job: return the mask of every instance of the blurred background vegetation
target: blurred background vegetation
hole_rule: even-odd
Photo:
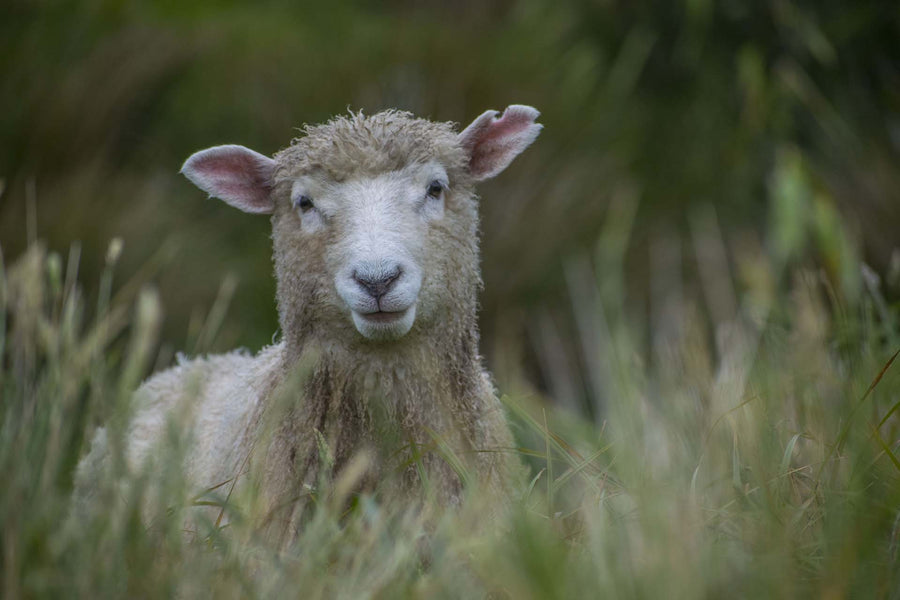
[[[114,286],[151,282],[159,288],[165,315],[161,364],[176,351],[194,351],[210,306],[232,300],[218,336],[204,348],[262,347],[277,331],[267,222],[207,199],[177,173],[184,158],[197,149],[221,143],[241,143],[269,155],[287,144],[301,124],[321,122],[349,107],[371,113],[391,106],[464,125],[484,110],[524,102],[542,110],[543,136],[502,177],[483,186],[483,350],[502,388],[524,385],[590,417],[602,416],[609,390],[589,366],[604,361],[604,342],[578,340],[578,302],[622,306],[621,318],[638,331],[636,354],[650,362],[667,360],[653,349],[682,330],[685,310],[709,315],[709,339],[756,280],[741,256],[763,254],[777,265],[772,286],[783,289],[796,265],[819,269],[843,300],[854,304],[861,288],[860,260],[881,275],[888,301],[900,290],[900,257],[895,248],[900,220],[900,9],[895,2],[866,0],[852,2],[579,0],[338,2],[263,0],[251,3],[114,0],[6,0],[0,8],[0,179],[0,246],[7,257],[20,255],[30,238],[43,238],[53,252],[80,254],[82,279],[96,281],[112,238],[125,241]]]
[[[322,1],[5,0],[0,2],[0,593],[4,597],[900,597],[900,6],[894,1],[693,0]],[[483,186],[483,349],[533,477],[503,527],[485,529],[477,501],[429,526],[365,494],[350,515],[338,503],[319,502],[297,548],[277,556],[264,545],[231,540],[217,523],[197,532],[197,543],[185,544],[180,515],[197,503],[219,502],[233,512],[234,540],[241,540],[243,507],[182,482],[177,457],[185,448],[176,426],[158,486],[147,472],[113,472],[97,485],[102,510],[92,521],[68,519],[73,470],[96,426],[123,436],[135,385],[175,354],[220,351],[243,345],[255,351],[277,335],[268,222],[208,199],[177,173],[192,151],[220,143],[240,143],[270,155],[287,144],[301,125],[325,120],[349,107],[367,112],[393,107],[464,125],[486,109],[531,103],[543,112],[540,139],[505,174]],[[155,518],[142,519],[143,497],[161,500]]]

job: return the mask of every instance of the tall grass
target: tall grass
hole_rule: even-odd
[[[717,323],[686,298],[669,315],[673,330],[653,332],[650,352],[642,351],[646,337],[627,317],[617,286],[624,274],[620,267],[595,274],[592,259],[573,259],[567,268],[582,351],[606,404],[594,423],[568,410],[549,410],[522,384],[504,399],[533,478],[518,491],[508,515],[486,527],[477,492],[464,507],[429,520],[367,494],[347,504],[343,482],[322,481],[300,540],[286,552],[277,552],[255,537],[239,502],[226,502],[227,487],[199,494],[185,486],[177,466],[186,438],[175,422],[154,471],[129,473],[120,457],[97,484],[92,516],[72,517],[70,503],[74,467],[98,423],[109,423],[113,447],[121,447],[132,391],[152,366],[161,310],[153,292],[130,284],[113,297],[111,281],[120,248],[112,244],[95,306],[87,307],[77,279],[78,246],[64,259],[36,244],[0,271],[0,349],[2,353],[0,431],[2,593],[4,597],[191,596],[252,597],[459,597],[558,598],[581,597],[900,597],[898,550],[900,377],[893,362],[898,348],[892,309],[879,294],[877,278],[870,274],[868,289],[851,304],[816,271],[778,272],[785,263],[760,250],[739,257],[742,268],[756,277],[724,304]],[[199,505],[224,505],[229,519],[201,521],[194,536],[182,532],[183,516]],[[197,340],[211,340],[231,288],[228,284]]]
[[[493,597],[900,596],[898,553],[900,398],[898,306],[900,267],[894,233],[900,220],[896,87],[900,66],[896,9],[889,3],[542,2],[385,3],[260,2],[245,4],[65,0],[41,3],[0,2],[0,32],[9,49],[0,58],[0,225],[0,415],[0,596],[418,596]],[[287,553],[277,554],[255,537],[228,485],[205,492],[186,488],[178,467],[187,434],[174,424],[156,469],[130,474],[120,457],[134,389],[147,374],[170,365],[176,349],[191,353],[267,343],[275,326],[267,223],[200,200],[196,190],[173,176],[183,158],[199,147],[232,141],[272,153],[304,122],[320,122],[349,104],[370,113],[390,106],[462,123],[512,101],[536,105],[546,126],[540,141],[483,192],[483,342],[531,473],[506,519],[485,530],[478,499],[432,522],[366,495],[344,512],[342,482],[323,482],[301,541]],[[97,485],[95,515],[70,516],[73,470],[99,424],[108,424],[116,459]],[[227,510],[185,536],[182,516],[199,505]],[[37,234],[54,250],[80,238],[65,256],[44,249]],[[110,235],[129,240],[128,252],[115,243],[103,254]],[[884,277],[861,265],[860,248]],[[154,278],[162,300],[142,283]],[[220,294],[206,312],[208,289]]]

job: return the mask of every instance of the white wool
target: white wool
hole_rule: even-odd
[[[236,476],[246,455],[241,453],[241,444],[251,418],[260,403],[263,393],[259,383],[273,378],[282,358],[282,345],[272,345],[253,356],[242,350],[189,360],[179,355],[177,365],[150,377],[135,393],[133,399],[133,415],[126,432],[126,465],[133,476],[143,472],[165,450],[161,446],[168,443],[167,428],[174,427],[190,433],[189,445],[183,465],[185,479],[192,483],[193,491],[199,494]],[[89,454],[82,459],[76,473],[76,501],[83,506],[92,500],[99,469],[109,469],[109,445],[107,428],[101,426],[95,434]]]

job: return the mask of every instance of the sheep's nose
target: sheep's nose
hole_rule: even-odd
[[[399,265],[396,265],[391,268],[385,269],[358,269],[353,271],[353,279],[373,297],[377,300],[386,294],[403,272]]]

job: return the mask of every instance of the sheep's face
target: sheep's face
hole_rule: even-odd
[[[286,241],[284,259],[303,271],[325,274],[317,278],[313,299],[320,317],[325,321],[340,313],[365,339],[384,342],[398,339],[408,334],[418,320],[427,326],[451,294],[444,292],[452,285],[477,285],[477,280],[452,282],[446,279],[451,272],[450,255],[475,257],[475,216],[471,201],[457,195],[451,199],[451,183],[446,166],[434,160],[376,174],[360,174],[338,182],[321,171],[294,177],[287,198],[278,198],[276,246],[283,237]],[[295,248],[298,254],[291,256],[289,248]],[[465,266],[474,273],[476,264]],[[459,247],[461,239],[466,247]]]
[[[218,146],[193,154],[181,169],[198,187],[247,212],[273,213],[273,234],[281,325],[289,341],[311,336],[334,341],[390,344],[420,332],[431,332],[442,323],[458,330],[474,327],[477,288],[480,284],[477,245],[477,214],[473,183],[497,175],[538,136],[541,126],[533,122],[539,113],[529,106],[512,105],[503,113],[488,110],[459,134],[450,123],[434,123],[391,110],[369,117],[358,114],[335,119],[326,124],[306,128],[305,134],[271,159],[241,146]]]

